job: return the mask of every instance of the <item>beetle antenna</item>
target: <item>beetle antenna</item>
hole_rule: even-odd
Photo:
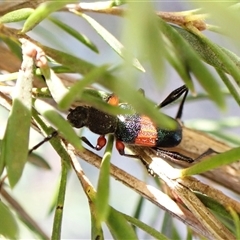
[[[186,85],[184,85],[180,87],[171,92],[157,107],[158,108],[162,108],[170,104],[176,100],[181,97],[182,94],[188,92],[188,87],[187,89]],[[183,102],[184,104],[184,101]]]
[[[178,111],[176,115],[175,119],[181,119],[183,111],[184,104],[188,93],[188,89],[186,88],[183,98],[178,109]]]

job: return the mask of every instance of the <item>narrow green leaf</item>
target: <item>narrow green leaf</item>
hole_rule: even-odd
[[[22,65],[23,70],[19,71],[18,78],[14,89],[13,96],[13,105],[11,109],[4,136],[3,143],[1,158],[3,158],[7,168],[8,177],[11,187],[14,187],[22,175],[23,169],[27,160],[28,152],[29,132],[31,120],[31,114],[32,98],[31,93],[33,77],[33,59],[25,56]]]
[[[5,161],[4,163],[5,159],[1,157],[0,158],[0,178],[2,174],[5,166]],[[0,157],[2,154],[2,145],[3,147],[2,143],[3,143],[1,139],[0,141]]]
[[[13,54],[14,54],[19,58],[17,59],[22,59],[22,51],[21,47],[19,43],[16,39],[12,39],[4,36],[5,35],[1,35],[1,38],[9,48]]]
[[[240,148],[235,148],[233,149],[232,149],[223,153],[215,155],[204,160],[198,163],[197,163],[190,167],[185,169],[181,170],[181,176],[183,177],[198,174],[202,173],[215,168],[219,167],[223,165],[229,164],[239,160],[240,158]]]
[[[228,78],[227,74],[225,74],[222,70],[216,69],[217,73],[218,73],[222,80],[225,84],[229,91],[231,93],[235,100],[238,104],[240,107],[240,96],[239,92],[237,88],[233,83],[233,81]]]
[[[18,72],[14,72],[16,73],[4,74],[0,75],[0,82],[4,82],[16,80],[18,77]]]
[[[181,239],[181,237],[180,230],[178,230],[173,224],[172,235],[172,239]]]
[[[228,72],[225,66],[222,62],[218,57],[207,44],[207,43],[203,41],[196,35],[184,29],[175,26],[171,26],[191,45],[191,46],[201,57],[205,62],[216,68],[225,72],[225,73],[229,73]],[[228,56],[234,63],[236,67],[240,70],[239,64],[240,60],[240,59],[237,55],[225,48],[218,46],[224,53],[228,55]]]
[[[155,229],[146,224],[139,220],[135,218],[129,216],[125,214],[122,215],[127,219],[127,221],[131,223],[135,226],[141,229],[156,239],[163,240],[167,240],[168,238],[161,233],[160,233]],[[170,227],[168,225],[169,230],[171,231]]]
[[[104,240],[103,230],[102,229],[101,225],[99,225],[99,222],[98,217],[96,213],[96,209],[94,203],[91,201],[89,201],[89,205],[91,214],[91,239],[94,240],[98,239],[99,240]]]
[[[124,47],[112,34],[99,24],[99,23],[89,16],[85,14],[76,12],[75,13],[83,17],[96,31],[106,42],[113,50],[123,58],[125,58],[126,54],[126,51]],[[132,64],[138,69],[143,72],[145,72],[145,70],[138,60],[139,59],[133,58],[132,59]]]
[[[67,3],[72,3],[76,1],[66,0],[62,0],[60,1],[48,1],[41,4],[38,7],[28,18],[25,23],[22,29],[22,33],[25,33],[29,31],[46,18],[53,12],[54,12],[64,7]]]
[[[5,238],[10,239],[17,239],[18,237],[19,231],[18,226],[13,214],[12,214],[7,206],[1,201],[0,202],[0,214],[1,218],[0,231],[0,235],[3,235]]]
[[[0,23],[8,23],[21,21],[27,19],[34,11],[34,9],[30,8],[24,8],[20,9],[10,12],[6,14],[0,18]]]
[[[235,145],[235,146],[239,146],[240,144],[240,138],[239,134],[235,134],[225,133],[222,131],[218,131],[220,130],[211,132],[211,134],[212,134],[224,141],[224,142]]]
[[[48,121],[54,125],[67,141],[68,141],[77,148],[79,149],[83,148],[81,146],[79,137],[77,135],[70,124],[51,106],[45,102],[44,102],[40,100],[36,100],[35,103],[35,107],[38,112],[45,117]]]
[[[80,33],[74,29],[70,26],[55,18],[51,17],[47,18],[51,21],[66,32],[70,35],[72,36],[89,48],[95,52],[98,53],[98,50],[95,44],[94,44],[84,35]]]
[[[31,114],[30,110],[25,107],[22,102],[18,100],[14,100],[13,105],[8,121],[7,126],[4,137],[2,153],[1,157],[5,159],[5,163],[7,168],[8,177],[11,187],[14,187],[20,178],[22,174],[26,161],[27,161],[28,151],[29,131]]]
[[[54,72],[58,74],[63,73],[72,73],[72,71],[68,68],[64,66],[54,66],[50,68],[54,71]]]
[[[140,196],[138,201],[136,205],[136,209],[134,215],[133,214],[134,218],[139,219],[141,214],[143,210],[144,198],[141,196]],[[134,227],[135,229],[135,226]]]
[[[236,239],[240,239],[240,219],[239,214],[233,209],[231,208],[229,209],[231,214],[234,221],[234,223],[236,230]]]
[[[167,59],[172,66],[177,72],[184,82],[185,82],[189,89],[193,91],[194,88],[192,80],[188,71],[185,67],[184,64],[185,63],[180,60],[182,59],[179,59],[177,54],[172,51],[165,53]]]
[[[47,55],[54,59],[55,60],[60,64],[61,64],[69,69],[70,69],[75,73],[79,73],[84,75],[96,67],[96,66],[91,63],[76,57],[70,54],[45,46],[42,45],[41,47]]]
[[[240,126],[240,117],[226,117],[226,118],[214,120],[206,119],[202,119],[200,118],[195,120],[191,120],[187,121],[187,125],[191,128],[197,129],[201,131],[211,132],[214,131],[222,131],[224,127],[225,128],[235,128]]]
[[[67,94],[68,90],[65,86],[60,78],[55,74],[53,70],[48,67],[43,67],[45,68],[41,68],[41,71],[44,77],[49,90],[50,91],[53,98],[57,103],[59,103],[63,97],[63,96]]]
[[[161,232],[165,235],[171,239],[173,238],[173,233],[172,229],[174,228],[173,219],[173,218],[169,213],[165,212],[164,214],[163,223],[161,227]]]
[[[104,65],[104,66],[97,67],[84,76],[84,78],[74,84],[65,95],[61,100],[59,103],[59,107],[63,109],[69,108],[70,106],[76,99],[80,99],[82,93],[87,86],[89,86],[95,82],[96,82],[96,80],[100,78],[104,78],[105,73],[106,75],[107,66]]]
[[[204,65],[197,54],[181,36],[177,33],[175,29],[170,26],[162,21],[160,21],[160,26],[163,32],[169,39],[171,41],[177,52],[179,57],[181,58],[185,65],[185,67],[188,71],[192,72],[201,84],[205,90],[209,93],[210,96],[215,102],[219,107],[223,108],[225,104],[224,103],[224,99],[221,93],[221,90],[219,85],[214,77],[210,72]]]
[[[222,65],[224,65],[226,70],[234,79],[238,85],[240,82],[240,75],[239,70],[235,64],[225,51],[223,51],[223,49],[218,46],[210,41],[209,39],[202,34],[198,32],[198,35],[203,42],[210,48],[215,56],[221,61]]]
[[[129,239],[133,240],[134,239],[138,239],[133,229],[128,223],[124,217],[124,216],[114,209],[112,208],[110,208],[109,214],[106,223],[114,239]]]
[[[127,10],[125,18],[126,19],[123,33],[125,40],[125,45],[128,52],[133,55],[137,55],[141,59],[146,59],[150,64],[154,77],[157,81],[157,83],[162,82],[164,77],[164,62],[163,58],[165,54],[166,50],[166,46],[162,38],[158,25],[158,17],[153,9],[153,5],[152,1],[142,1],[140,5],[138,1],[129,1]],[[128,72],[127,72],[125,77],[129,77]],[[131,69],[128,70],[131,71]]]
[[[187,227],[187,235],[186,240],[190,240],[194,239],[193,234],[193,230],[189,227]]]
[[[64,206],[66,189],[68,172],[68,165],[66,159],[62,159],[62,165],[61,163],[62,169],[61,174],[61,178],[59,190],[55,212],[53,226],[51,239],[61,239],[62,220],[63,216],[63,210]]]
[[[207,12],[212,21],[220,27],[222,33],[223,33],[230,37],[230,39],[235,41],[237,47],[239,44],[240,38],[239,27],[238,29],[238,24],[240,20],[239,12],[239,8],[237,4],[233,4],[239,2],[237,1],[203,1],[199,2],[197,1],[193,1],[193,4],[197,5],[199,7],[200,4],[201,10]]]
[[[197,196],[206,207],[210,209],[214,212],[223,217],[229,219],[227,220],[232,220],[232,218],[229,212],[226,208],[217,201],[209,197],[204,194],[202,194],[197,192],[195,193]]]
[[[99,177],[97,189],[95,205],[96,205],[97,217],[99,224],[106,219],[109,213],[109,207],[108,203],[109,199],[110,181],[110,165],[111,155],[114,139],[113,135],[109,135],[108,142],[101,164],[100,172]]]
[[[57,182],[55,188],[54,186],[54,191],[53,191],[49,206],[48,213],[47,212],[48,216],[49,216],[54,213],[57,203],[58,195],[59,194],[60,182],[61,176],[59,176],[59,180]]]
[[[38,167],[43,169],[50,170],[51,168],[47,161],[42,157],[39,155],[35,153],[31,153],[28,157],[28,162]]]

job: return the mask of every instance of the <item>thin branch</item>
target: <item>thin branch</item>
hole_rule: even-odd
[[[147,199],[157,206],[168,212],[172,215],[177,218],[184,223],[189,225],[199,233],[209,238],[210,236],[202,225],[194,216],[191,212],[186,209],[180,207],[168,196],[159,190],[152,186],[148,185],[136,178],[126,172],[111,164],[110,170],[110,174],[117,180],[121,182],[135,191],[145,198]],[[75,154],[76,154],[82,159],[98,168],[100,168],[102,158],[97,155],[86,149],[81,151],[74,149]],[[72,164],[74,164],[74,169],[81,169],[78,162],[76,161]],[[79,175],[82,175],[81,171]]]

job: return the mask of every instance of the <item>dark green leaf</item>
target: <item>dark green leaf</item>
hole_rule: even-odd
[[[165,212],[164,214],[163,223],[161,227],[161,231],[164,235],[168,236],[171,240],[173,237],[173,231],[172,231],[174,227],[173,220],[173,218],[169,213]]]
[[[4,41],[11,51],[13,53],[20,59],[22,59],[22,50],[20,45],[18,41],[17,40],[6,37],[3,35],[2,34],[1,39]]]
[[[35,153],[31,153],[28,157],[28,162],[29,162],[34,165],[41,168],[48,170],[52,169],[51,168],[47,161],[42,157],[39,155]]]
[[[1,201],[0,202],[0,214],[1,218],[0,231],[0,235],[3,235],[5,238],[10,239],[17,239],[18,233],[18,227],[15,219],[13,214],[10,211],[6,205]]]
[[[177,32],[177,31],[167,24],[162,21],[160,21],[160,26],[163,32],[169,39],[172,43],[176,50],[178,54],[179,58],[181,58],[184,63],[186,70],[192,72],[201,84],[205,90],[209,93],[210,97],[211,98],[215,101],[218,106],[223,108],[224,104],[224,99],[221,93],[220,86],[217,82],[216,80],[207,68],[206,68],[197,54],[189,45]]]

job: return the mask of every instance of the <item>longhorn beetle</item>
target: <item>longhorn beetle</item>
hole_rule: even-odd
[[[162,148],[168,148],[178,146],[182,139],[182,128],[179,122],[182,114],[184,104],[188,91],[187,87],[183,85],[169,94],[166,99],[157,106],[157,108],[162,108],[176,100],[183,94],[183,98],[181,102],[175,119],[171,118],[176,124],[176,129],[174,130],[165,129],[156,125],[150,118],[144,115],[140,115],[139,113],[135,112],[132,106],[126,103],[119,103],[118,98],[113,94],[109,96],[107,102],[112,105],[117,105],[121,108],[128,110],[132,110],[134,114],[123,114],[116,116],[105,113],[91,106],[79,106],[74,109],[71,109],[67,117],[68,121],[76,128],[88,127],[93,132],[100,135],[96,146],[93,146],[86,137],[81,137],[82,141],[92,148],[100,151],[106,144],[105,134],[114,133],[116,141],[116,148],[121,155],[134,158],[138,158],[142,160],[140,156],[131,154],[125,154],[125,144],[131,144],[149,147],[156,149],[159,155],[168,156],[177,160],[186,161],[190,163],[194,160],[178,153],[161,149]]]
[[[120,155],[139,159],[144,162],[141,158],[141,156],[125,153],[125,144],[132,144],[141,146],[150,147],[156,150],[158,155],[163,157],[167,156],[171,159],[185,161],[191,163],[195,160],[191,158],[183,155],[177,152],[170,151],[160,148],[170,148],[179,145],[182,139],[182,128],[180,122],[183,110],[183,107],[188,93],[188,89],[184,84],[170,93],[157,107],[158,109],[165,107],[179,98],[183,95],[183,97],[178,109],[175,119],[168,116],[167,117],[175,121],[176,129],[172,130],[167,129],[157,126],[149,117],[137,113],[129,103],[119,103],[118,97],[113,94],[108,97],[107,102],[112,105],[117,105],[121,108],[134,111],[132,114],[111,115],[90,106],[79,106],[71,110],[67,117],[68,121],[76,128],[88,127],[93,132],[100,135],[96,146],[93,146],[87,138],[82,136],[81,140],[90,147],[97,150],[101,150],[106,144],[105,134],[114,134],[116,141],[116,148]],[[30,153],[44,143],[57,135],[58,134],[55,130],[51,135],[47,137],[28,152]],[[209,153],[207,152],[202,154],[199,158]]]

